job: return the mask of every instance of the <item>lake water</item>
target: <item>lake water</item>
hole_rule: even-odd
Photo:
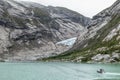
[[[120,80],[120,64],[82,64],[72,63],[50,62],[38,62],[40,63],[34,62],[36,63],[0,63],[0,80]],[[103,68],[105,71],[106,72],[102,74],[98,74],[96,71],[101,68]]]

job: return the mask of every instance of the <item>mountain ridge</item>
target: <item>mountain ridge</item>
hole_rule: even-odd
[[[47,7],[36,3],[20,2],[19,1],[17,2],[13,0],[0,0],[0,44],[0,60],[11,61],[17,60],[18,61],[35,60],[50,56],[57,55],[69,49],[72,46],[67,46],[62,44],[58,45],[55,44],[58,42],[67,39],[75,37],[82,31],[90,20],[89,18],[85,17],[82,15],[70,10],[65,8],[55,7]]]

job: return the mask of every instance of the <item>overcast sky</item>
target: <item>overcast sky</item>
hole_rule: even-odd
[[[56,6],[60,6],[65,7],[72,10],[76,11],[88,17],[91,17],[98,13],[104,9],[112,5],[116,0],[22,0],[25,1],[31,1],[35,2],[48,6],[49,5]]]

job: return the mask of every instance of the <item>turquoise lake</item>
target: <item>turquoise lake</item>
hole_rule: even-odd
[[[37,62],[31,63],[27,62],[29,63],[0,63],[0,80],[120,80],[120,64],[86,64],[70,63],[54,62]],[[101,74],[98,74],[96,71],[100,69],[101,69],[101,68],[105,70],[105,73]]]

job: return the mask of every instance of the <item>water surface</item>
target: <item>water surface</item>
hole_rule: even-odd
[[[40,63],[34,62],[36,63],[0,63],[0,80],[120,80],[120,64],[85,64],[69,63],[53,62],[38,62]],[[104,74],[98,74],[96,71],[101,68],[102,68],[106,71],[105,72]]]

